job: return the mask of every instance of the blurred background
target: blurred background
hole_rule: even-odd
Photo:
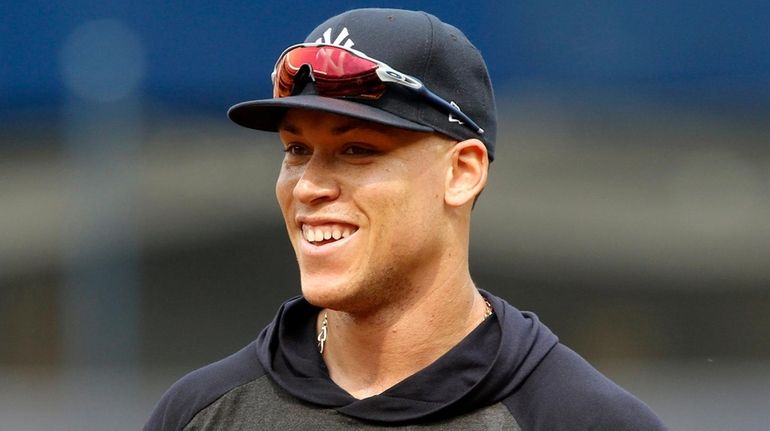
[[[486,56],[498,97],[500,130],[490,184],[475,209],[471,270],[478,285],[539,316],[566,343],[651,406],[673,430],[766,430],[770,419],[770,16],[767,1],[598,1],[594,2],[344,1],[119,2],[31,1],[0,4],[0,430],[134,430],[140,428],[163,391],[185,373],[237,350],[255,338],[283,300],[299,293],[298,274],[272,190],[282,155],[275,136],[236,127],[224,114],[234,102],[270,96],[269,73],[278,54],[328,17],[352,7],[382,5],[426,10],[461,28]]]

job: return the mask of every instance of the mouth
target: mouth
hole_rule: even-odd
[[[348,224],[336,223],[310,224],[304,222],[301,226],[302,238],[307,242],[315,246],[321,246],[337,242],[351,236],[358,230],[357,226]]]

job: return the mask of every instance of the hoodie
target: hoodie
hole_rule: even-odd
[[[495,429],[519,431],[540,430],[666,430],[664,426],[647,406],[602,375],[579,356],[558,341],[557,337],[531,313],[520,311],[501,299],[482,291],[495,312],[452,349],[425,368],[378,395],[358,400],[332,382],[316,344],[316,317],[320,310],[297,296],[282,305],[275,318],[252,343],[233,355],[189,374],[173,385],[159,401],[144,430],[312,429],[316,430],[375,429],[397,426],[448,430]]]

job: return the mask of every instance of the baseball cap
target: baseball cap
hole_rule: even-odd
[[[319,95],[311,81],[296,94],[285,97],[240,102],[228,110],[228,117],[239,125],[253,129],[276,132],[286,111],[291,108],[309,109],[344,115],[402,129],[426,132],[435,131],[459,140],[474,138],[481,140],[487,148],[490,160],[494,158],[496,131],[496,110],[491,82],[486,65],[479,51],[460,30],[427,13],[396,9],[356,9],[334,16],[318,26],[305,38],[305,43],[322,43],[354,49],[395,69],[418,79],[433,93],[457,107],[484,130],[477,130],[464,124],[448,112],[397,85],[388,84],[385,93],[376,100],[330,97]]]

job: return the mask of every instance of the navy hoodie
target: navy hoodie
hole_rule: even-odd
[[[482,291],[496,311],[455,347],[424,369],[378,395],[358,400],[332,382],[315,342],[317,309],[299,296],[283,304],[272,323],[264,329],[256,340],[237,353],[189,374],[173,385],[159,401],[144,430],[214,430],[311,429],[315,430],[374,429],[397,426],[451,430],[494,429],[519,431],[542,430],[666,430],[664,426],[647,406],[602,375],[575,353],[559,342],[556,336],[531,313],[519,311],[501,299]]]

